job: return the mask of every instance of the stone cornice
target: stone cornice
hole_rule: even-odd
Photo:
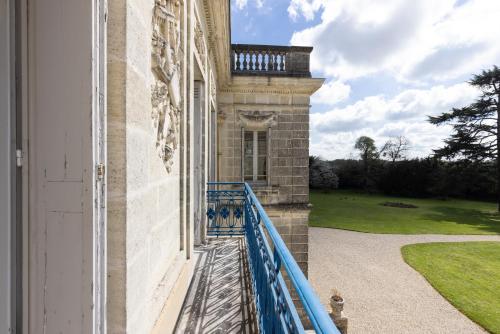
[[[231,47],[230,42],[230,0],[203,0],[203,4],[208,30],[207,38],[208,40],[210,57],[213,59],[216,69],[217,78],[216,81],[217,86],[220,87],[227,85],[231,77],[229,59],[230,61],[230,51]]]
[[[287,103],[278,104],[278,103],[274,104],[270,103],[220,103],[221,106],[233,106],[238,109],[245,110],[253,110],[256,108],[258,108],[262,110],[273,110],[276,108],[290,107],[294,109],[301,109],[308,110],[309,107],[310,109],[310,104],[301,104],[295,103],[291,104]]]
[[[226,93],[256,93],[279,94],[294,94],[311,95],[321,87],[325,79],[321,78],[305,78],[283,77],[266,77],[244,76],[232,76],[230,84],[220,89],[221,92]]]

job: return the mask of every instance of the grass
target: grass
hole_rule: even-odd
[[[407,245],[402,248],[403,259],[413,268],[424,276],[435,289],[453,305],[472,320],[490,332],[500,334],[500,242],[461,242],[459,243],[434,243]]]
[[[335,228],[372,233],[403,234],[500,234],[500,216],[496,211],[496,204],[485,202],[461,200],[449,200],[398,198],[379,195],[362,194],[348,191],[337,191],[326,193],[312,191],[309,197],[313,207],[310,217],[310,226]],[[399,208],[379,205],[387,201],[400,202],[415,205],[419,208]]]

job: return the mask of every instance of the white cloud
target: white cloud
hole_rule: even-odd
[[[248,2],[248,0],[235,0],[235,4],[237,9],[240,10],[241,10],[247,6]]]
[[[237,10],[242,10],[246,8],[248,6],[249,0],[232,0],[233,2],[233,6],[231,6]],[[254,6],[258,9],[260,9],[264,7],[265,3],[266,0],[253,0],[252,2]]]
[[[384,71],[390,73],[401,82],[423,82],[427,80],[447,80],[471,73],[500,61],[500,25],[498,21],[500,14],[500,0],[470,0],[462,4],[455,0],[421,0],[417,1],[397,0],[374,1],[370,0],[291,0],[288,10],[291,19],[302,17],[311,21],[321,11],[321,23],[293,34],[290,42],[295,45],[311,45],[315,47],[311,59],[311,68],[326,75],[346,80]]]
[[[315,103],[329,105],[333,105],[346,99],[349,97],[351,91],[351,87],[343,82],[330,80],[331,81],[324,83],[322,87],[312,96],[312,103]]]
[[[412,156],[423,156],[442,145],[442,140],[450,134],[450,127],[437,127],[427,123],[427,116],[439,114],[452,108],[467,105],[477,96],[477,90],[462,82],[467,77],[500,62],[500,0],[420,0],[416,1],[400,0],[289,0],[288,15],[293,20],[312,21],[320,16],[320,22],[293,34],[291,45],[312,45],[314,50],[311,56],[311,69],[330,79],[312,98],[312,104],[333,105],[350,97],[352,88],[361,99],[345,107],[311,115],[311,153],[330,158],[348,157],[353,150],[354,141],[361,135],[372,136],[380,146],[391,136],[404,135],[412,142]],[[367,96],[366,92],[374,90],[378,92],[401,92],[392,98],[382,95]]]
[[[413,156],[421,156],[429,154],[433,148],[437,148],[442,145],[442,141],[449,133],[450,127],[437,127],[427,122],[427,116],[436,115],[449,110],[453,107],[460,107],[471,103],[478,95],[479,91],[465,83],[448,86],[438,86],[427,89],[409,89],[391,98],[387,98],[383,96],[373,96],[367,97],[343,108],[337,108],[324,113],[316,113],[311,115],[311,154],[318,155],[331,159],[348,157],[352,153],[355,140],[362,135],[367,135],[374,138],[377,144],[381,145],[391,136],[403,135],[410,139]]]
[[[324,0],[291,0],[290,4],[287,10],[290,17],[295,20],[302,15],[308,21],[313,20],[316,12],[321,8],[322,8]]]

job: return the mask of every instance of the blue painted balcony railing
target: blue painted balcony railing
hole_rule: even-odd
[[[284,268],[293,288],[296,292],[312,326],[317,333],[340,333],[335,326],[290,252],[251,188],[247,183],[209,182],[207,216],[209,221],[208,228],[208,234],[212,236],[229,236],[244,235],[246,239],[248,259],[260,333],[306,333],[281,272],[281,268]]]

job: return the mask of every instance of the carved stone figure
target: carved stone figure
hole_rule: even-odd
[[[182,103],[181,98],[181,78],[183,53],[181,47],[181,28],[182,2],[175,0],[155,0],[155,6],[153,11],[152,58],[152,69],[155,81],[151,88],[152,116],[153,125],[156,132],[156,145],[159,155],[165,163],[166,168],[169,173],[173,163],[173,157],[178,144],[179,121]]]

